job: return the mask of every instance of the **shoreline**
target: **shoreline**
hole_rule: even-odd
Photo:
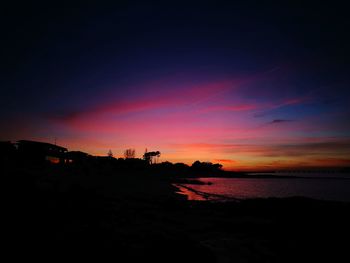
[[[4,176],[3,192],[7,201],[4,210],[4,217],[7,230],[3,237],[8,241],[5,248],[12,256],[19,250],[31,257],[41,257],[46,260],[57,254],[65,260],[71,253],[81,260],[93,258],[100,262],[127,257],[129,261],[182,262],[185,254],[188,261],[205,263],[218,262],[296,262],[300,257],[313,259],[316,252],[321,260],[326,254],[346,256],[348,251],[342,241],[350,235],[350,203],[299,198],[273,198],[235,199],[227,200],[226,196],[212,195],[192,188],[169,178],[162,178],[149,173],[141,174],[122,173],[116,174],[103,173],[97,170],[90,173],[56,170],[28,171],[18,170]],[[178,193],[181,186],[205,198],[209,201],[190,201],[182,194]],[[172,256],[165,258],[160,251]],[[44,252],[38,256],[38,247]],[[209,200],[218,198],[224,202]]]
[[[199,191],[192,188],[184,185],[182,184],[175,184],[179,191],[175,192],[181,195],[186,197],[187,200],[185,201],[201,201],[220,202],[237,202],[241,201],[241,199],[227,196],[223,195],[207,193],[208,192]],[[187,195],[186,193],[182,191],[182,189],[186,189],[186,190],[191,192],[200,197],[204,198],[206,200],[199,200],[201,199],[195,200],[189,200],[187,199]]]

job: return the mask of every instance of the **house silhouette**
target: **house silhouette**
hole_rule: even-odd
[[[52,144],[48,143],[34,141],[26,140],[19,140],[16,145],[17,145],[18,154],[21,159],[26,160],[33,162],[43,162],[48,161],[52,163],[65,163],[65,155],[68,150],[66,148]]]

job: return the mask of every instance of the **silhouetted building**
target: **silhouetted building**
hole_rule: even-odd
[[[67,148],[48,143],[40,142],[25,140],[21,140],[17,142],[18,152],[19,156],[24,160],[27,160],[33,162],[43,162],[47,161],[53,163],[65,163],[65,153],[67,152]]]
[[[90,155],[84,152],[78,151],[70,151],[65,154],[65,162],[68,163],[83,163],[89,159]]]

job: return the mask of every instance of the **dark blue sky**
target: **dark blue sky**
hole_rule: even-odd
[[[157,116],[182,111],[182,107],[202,106],[201,113],[220,109],[220,116],[209,115],[205,121],[221,129],[215,136],[221,136],[223,144],[237,140],[237,134],[229,138],[229,130],[234,126],[220,124],[237,120],[245,128],[262,127],[267,123],[292,125],[301,127],[302,131],[294,127],[287,128],[296,132],[288,138],[317,136],[327,138],[333,137],[348,138],[350,129],[346,123],[349,113],[349,33],[350,25],[346,6],[336,1],[321,4],[317,1],[242,1],[209,1],[187,2],[175,1],[143,2],[117,1],[113,4],[100,1],[62,2],[46,2],[6,4],[2,9],[1,22],[2,41],[1,46],[1,99],[0,124],[7,128],[0,131],[1,139],[19,139],[24,137],[47,140],[57,137],[73,147],[81,147],[98,153],[104,151],[96,146],[118,141],[123,145],[133,144],[138,148],[143,143],[124,134],[111,134],[97,129],[75,130],[71,122],[85,123],[91,121],[88,117],[100,120],[94,127],[104,124],[105,114],[110,114],[108,122],[113,121],[118,128],[121,120],[129,120],[133,124],[143,118],[134,114],[147,115],[147,109]],[[176,150],[168,146],[183,137],[189,138],[192,131],[188,133],[175,134],[176,140],[164,135],[160,144],[171,152]],[[304,122],[309,122],[313,115],[316,120],[314,129],[307,136]],[[122,107],[132,109],[133,117],[129,111],[124,117],[119,111]],[[182,101],[183,96],[199,97],[194,101]],[[241,115],[233,114],[231,109],[245,109]],[[199,143],[207,143],[212,138],[208,135]],[[203,125],[196,116],[197,130]],[[220,86],[212,95],[212,85]],[[167,135],[167,130],[156,125],[163,133]],[[169,102],[165,97],[180,98]],[[97,138],[103,138],[103,142],[96,142]],[[133,125],[124,121],[123,126]],[[278,131],[270,131],[274,136]],[[226,84],[232,88],[223,88]]]

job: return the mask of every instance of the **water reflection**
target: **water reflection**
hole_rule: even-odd
[[[218,200],[255,198],[282,197],[300,196],[318,199],[344,201],[350,201],[350,180],[346,179],[315,179],[285,178],[281,179],[261,178],[262,179],[249,178],[243,179],[239,178],[200,178],[200,181],[206,184],[184,184],[179,187],[182,194],[186,195],[188,200]],[[213,184],[208,185],[209,181]]]
[[[209,199],[204,196],[199,194],[192,190],[189,190],[189,188],[179,185],[176,185],[177,188],[179,188],[179,192],[178,193],[186,196],[187,198],[187,200],[192,200],[202,201],[207,200]]]

